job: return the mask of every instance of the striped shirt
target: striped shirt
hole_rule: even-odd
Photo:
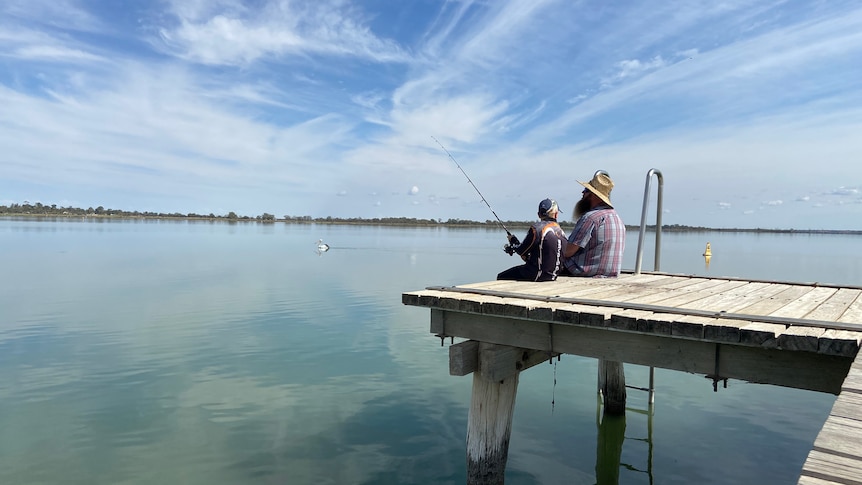
[[[616,211],[607,205],[600,205],[582,216],[577,222],[567,241],[580,247],[573,256],[565,259],[564,266],[571,275],[578,276],[609,277],[617,277],[620,273],[625,243],[625,226]]]

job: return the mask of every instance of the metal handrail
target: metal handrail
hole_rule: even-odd
[[[661,218],[662,212],[663,177],[660,171],[654,168],[647,171],[639,234],[638,245],[634,274],[640,274],[642,265],[643,253],[643,244],[646,228],[646,222],[649,203],[650,185],[651,179],[654,174],[657,178],[658,182],[657,195],[657,210],[655,231],[656,233],[654,267],[654,271],[660,271],[661,230],[662,224]],[[650,366],[649,373],[648,402],[651,408],[654,403],[655,394],[654,375],[654,367]]]
[[[657,198],[656,232],[655,257],[654,271],[660,271],[661,228],[663,180],[663,176],[659,170],[653,168],[647,172],[642,211],[637,253],[634,274],[640,274],[641,270],[643,255],[643,242],[645,234],[647,214],[649,203],[650,184],[652,175],[656,175],[658,181]]]

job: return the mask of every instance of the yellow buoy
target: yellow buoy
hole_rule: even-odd
[[[702,256],[709,257],[712,255],[710,243],[708,242],[707,242],[705,251]]]

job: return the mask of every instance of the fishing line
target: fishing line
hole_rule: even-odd
[[[464,175],[476,191],[482,200],[493,214],[500,226],[504,229],[508,236],[512,236],[511,232],[508,230],[496,213],[470,178],[458,162],[444,146],[432,135],[431,137],[443,150],[448,156],[456,165]]]

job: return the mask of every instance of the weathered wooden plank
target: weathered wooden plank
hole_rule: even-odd
[[[693,284],[678,288],[674,288],[662,293],[640,297],[629,300],[631,302],[660,305],[663,306],[676,307],[702,299],[715,294],[720,293],[722,289],[733,288],[745,283],[738,281],[732,281],[718,279],[714,280],[700,280]]]
[[[682,308],[696,308],[710,311],[732,313],[753,303],[769,297],[773,296],[783,289],[780,285],[762,282],[753,282],[737,286],[713,295],[685,304],[679,306]]]
[[[434,306],[439,298],[440,291],[423,290],[407,293],[402,293],[402,304],[407,305],[429,307]]]
[[[778,336],[778,344],[780,348],[787,350],[813,352],[817,352],[819,345],[819,338],[825,333],[825,329],[817,327],[791,326]]]
[[[677,295],[686,294],[690,291],[697,291],[703,287],[705,280],[701,278],[689,277],[677,277],[676,281],[667,282],[660,285],[657,289],[661,290],[654,293],[642,294],[629,297],[621,297],[621,301],[632,303],[652,304],[672,297]]]
[[[862,393],[862,373],[861,373],[855,369],[851,369],[844,381],[842,387],[843,390],[853,391],[858,393]],[[859,357],[857,355],[857,360]]]
[[[850,304],[843,314],[839,317],[838,322],[854,323],[862,324],[862,295],[860,295]]]
[[[829,299],[838,290],[834,288],[813,287],[808,291],[796,298],[787,302],[779,308],[771,312],[770,315],[775,317],[798,318],[804,318],[809,313]]]
[[[841,455],[826,453],[816,450],[812,450],[809,454],[802,471],[802,476],[816,478],[842,484],[860,484],[859,477],[862,476],[862,461]]]
[[[670,336],[672,333],[672,324],[684,315],[672,314],[654,313],[652,314],[638,319],[638,331],[647,333]]]
[[[703,329],[704,339],[712,341],[731,343],[739,343],[741,338],[741,328],[748,326],[751,322],[740,320],[734,320],[717,318],[712,321],[705,324]]]
[[[637,297],[642,297],[665,293],[669,288],[663,285],[666,283],[672,287],[677,282],[676,278],[670,276],[650,275],[654,278],[649,280],[640,279],[636,281],[631,280],[620,282],[622,284],[612,284],[604,285],[606,291],[592,293],[589,298],[617,301],[628,301]]]
[[[836,400],[830,414],[830,419],[837,417],[853,419],[858,420],[862,419],[862,394],[843,390]]]
[[[454,293],[436,290],[422,290],[419,291],[402,294],[402,304],[409,305],[427,307],[433,307],[450,310],[465,311],[471,311],[476,312],[480,311],[481,302],[475,299],[476,295],[472,295],[465,297],[461,294]]]
[[[449,346],[449,374],[452,376],[464,376],[476,371],[479,364],[478,358],[479,342],[477,341],[470,340]]]
[[[747,375],[743,379],[753,383],[772,384],[786,387],[803,388],[796,385],[806,382],[806,388],[817,387],[823,392],[838,394],[850,363],[848,358],[803,352],[789,352],[781,350],[721,344],[719,375],[723,377],[737,378],[741,375]],[[711,344],[713,357],[716,344]]]
[[[782,291],[778,292],[773,296],[751,304],[738,310],[738,313],[757,315],[768,315],[772,313],[812,291],[813,287],[807,286],[796,286],[779,284],[778,287],[783,287]]]
[[[446,333],[456,337],[550,352],[552,342],[554,352],[565,353],[699,374],[714,374],[716,344],[697,340],[617,331],[578,325],[550,324],[518,319],[450,312],[446,312]],[[722,344],[721,376],[731,378],[838,394],[851,363],[848,358],[805,352],[792,352],[754,347]],[[441,317],[435,315],[444,312],[432,309],[432,319]]]
[[[711,302],[713,298],[717,298],[721,299],[725,293],[746,285],[746,281],[729,280],[731,281],[716,280],[712,281],[720,283],[716,285],[702,288],[693,293],[699,297],[695,299],[689,299],[682,296],[676,298],[672,298],[658,302],[659,305],[680,307],[682,308],[700,310],[710,310],[707,305],[702,302]]]
[[[783,325],[773,324],[758,322],[753,322],[740,327],[740,343],[768,348],[778,348],[778,336],[787,328]]]
[[[486,379],[493,381],[501,381],[538,364],[546,361],[559,354],[508,346],[492,344],[481,342],[479,346],[478,359],[478,369]]]
[[[563,307],[556,307],[554,311],[554,321],[558,323],[565,323],[597,327],[604,327],[607,320],[611,318],[612,310],[609,308],[570,304]]]
[[[700,339],[703,339],[704,331],[704,326],[715,321],[715,319],[711,318],[686,315],[672,322],[672,336]]]
[[[797,483],[799,485],[835,485],[836,482],[829,480],[821,478],[802,475]]]
[[[639,320],[644,319],[655,314],[651,312],[636,310],[626,310],[621,312],[613,314],[609,320],[608,327],[620,330],[633,331],[639,331]]]
[[[837,290],[836,288],[822,287],[816,287],[784,305],[780,308],[770,313],[771,316],[793,318],[803,318],[812,311],[829,299]]]
[[[456,285],[457,288],[470,289],[478,288],[499,291],[497,290],[507,289],[523,283],[511,280],[490,280],[482,282],[463,284]]]
[[[837,355],[849,357],[854,357],[857,353],[862,342],[862,332],[854,332],[839,330],[828,329],[820,336],[818,344],[818,352],[830,355]]]
[[[840,288],[826,300],[804,316],[807,319],[829,321],[837,321],[838,319],[862,293],[861,289]]]
[[[854,456],[858,459],[862,460],[862,421],[851,419],[844,417],[830,416],[824,425],[817,437],[814,444],[814,448],[827,452],[836,452]]]

